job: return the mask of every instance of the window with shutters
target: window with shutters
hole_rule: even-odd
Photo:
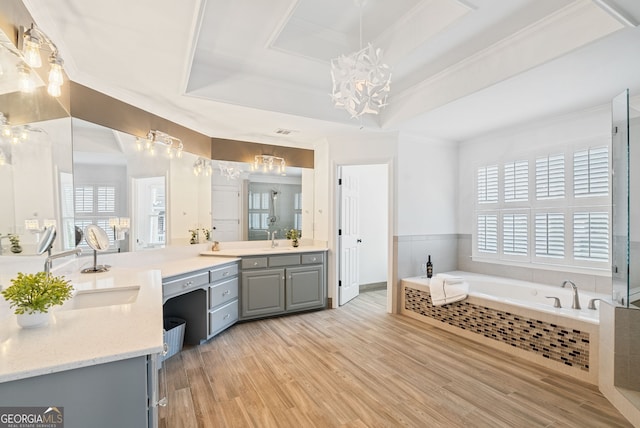
[[[504,201],[509,202],[524,201],[528,201],[528,186],[529,182],[528,173],[528,160],[521,160],[513,162],[504,165]]]
[[[498,202],[498,165],[492,165],[490,166],[482,167],[478,169],[477,178],[477,201],[482,204]]]
[[[609,151],[607,145],[587,147],[567,148],[560,152],[535,153],[496,165],[481,166],[477,169],[476,182],[476,223],[473,241],[473,258],[481,261],[485,260],[496,263],[568,266],[607,270],[610,257],[609,235],[610,231],[609,167]],[[532,164],[531,175],[528,169]]]
[[[494,214],[483,214],[478,216],[477,233],[477,247],[479,251],[483,253],[496,254],[498,247],[498,232],[497,227],[498,223],[497,219],[499,218]]]
[[[115,243],[114,233],[110,233],[109,218],[117,216],[117,204],[118,190],[117,186],[99,184],[99,185],[84,184],[75,187],[75,225],[84,231],[87,226],[91,224],[97,225],[106,231],[109,238],[110,247]],[[84,240],[79,246],[87,251],[90,249]]]

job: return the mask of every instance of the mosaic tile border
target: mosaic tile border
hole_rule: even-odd
[[[432,305],[430,293],[405,286],[405,309],[471,332],[483,335],[483,336],[539,355],[550,360],[580,369],[589,372],[589,354],[590,340],[589,333],[526,317],[462,301],[443,306],[436,307]]]

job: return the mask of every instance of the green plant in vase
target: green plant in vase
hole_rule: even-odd
[[[49,319],[49,309],[54,306],[63,304],[66,300],[71,299],[73,288],[67,280],[62,276],[59,277],[48,275],[44,272],[39,272],[35,274],[30,274],[18,273],[15,278],[11,279],[11,286],[0,292],[4,298],[10,303],[10,308],[15,308],[14,312],[18,317],[18,324],[25,328],[35,327],[47,324]]]
[[[286,238],[292,240],[292,245],[293,247],[297,247],[299,246],[299,242],[300,232],[296,229],[290,229],[286,234]]]
[[[17,254],[22,252],[22,248],[20,244],[20,240],[18,235],[9,234],[9,239],[11,244],[10,251],[13,253]]]

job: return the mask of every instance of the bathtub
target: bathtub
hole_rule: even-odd
[[[406,278],[401,281],[402,303],[401,314],[408,316],[468,338],[519,356],[531,361],[591,383],[597,384],[597,362],[599,346],[599,310],[588,309],[589,299],[607,299],[611,296],[577,290],[582,310],[572,309],[573,293],[570,287],[566,288],[460,271],[446,272],[465,279],[469,284],[469,295],[467,299],[439,307],[432,306],[429,291],[429,280],[425,277]],[[554,308],[554,300],[545,296],[559,297],[562,308]],[[600,302],[595,303],[597,309]]]

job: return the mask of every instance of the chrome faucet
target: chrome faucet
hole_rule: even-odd
[[[562,285],[562,289],[563,288],[568,284],[570,284],[572,288],[573,294],[573,298],[572,309],[581,309],[580,302],[579,303],[578,289],[574,282],[573,282],[569,280],[565,280]]]
[[[46,258],[44,266],[44,270],[47,276],[49,276],[52,265],[52,261],[56,259],[72,255],[80,255],[82,252],[81,248],[76,247],[76,248],[56,254],[50,255]]]
[[[273,231],[272,233],[271,231],[271,248],[274,248],[279,245],[277,244],[279,243],[275,242],[275,237],[277,233],[277,231]]]

